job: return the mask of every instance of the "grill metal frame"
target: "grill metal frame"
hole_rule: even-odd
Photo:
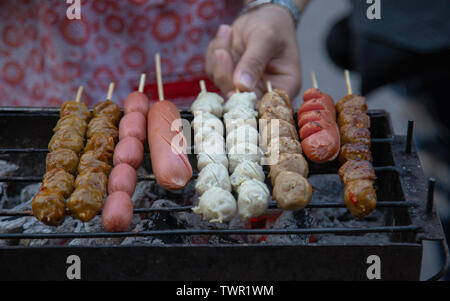
[[[33,271],[41,269],[46,270],[45,266],[54,266],[53,274],[49,272],[47,279],[60,279],[58,270],[64,265],[58,258],[71,252],[79,254],[92,266],[105,268],[119,275],[110,279],[141,279],[160,280],[164,279],[191,280],[232,280],[239,276],[243,280],[271,280],[332,279],[367,279],[364,274],[356,271],[365,271],[367,265],[361,256],[369,254],[376,254],[391,264],[383,263],[385,280],[401,279],[418,280],[423,246],[422,240],[436,240],[441,242],[445,261],[441,271],[430,279],[440,279],[449,266],[449,251],[438,215],[433,205],[433,194],[434,180],[430,180],[427,186],[416,150],[412,142],[412,120],[408,125],[408,136],[397,136],[392,134],[389,116],[385,111],[368,111],[372,121],[380,119],[383,128],[374,130],[383,132],[382,137],[372,138],[372,145],[383,145],[391,154],[392,160],[389,164],[375,167],[376,173],[391,172],[397,175],[401,185],[403,200],[393,199],[379,201],[376,208],[392,208],[392,210],[406,210],[409,224],[391,225],[375,227],[279,229],[188,230],[178,229],[115,233],[100,232],[78,233],[0,233],[0,239],[55,239],[157,236],[192,235],[254,235],[331,234],[357,235],[367,233],[389,233],[402,242],[364,244],[336,245],[294,245],[271,245],[255,244],[229,245],[225,244],[209,245],[187,245],[168,244],[161,246],[97,246],[79,247],[59,246],[27,247],[18,246],[0,247],[0,278],[11,278],[11,274],[18,278],[34,279],[35,274],[42,279],[42,274]],[[15,117],[23,118],[32,117],[45,119],[58,117],[59,108],[31,108],[1,107],[0,112],[0,127],[4,132],[9,123],[2,124],[2,115],[10,120]],[[45,154],[49,150],[41,147],[34,148],[27,145],[4,145],[0,144],[0,156],[14,154]],[[135,208],[134,213],[178,212],[190,210],[193,206],[180,206],[173,208]],[[0,177],[0,182],[41,182],[42,176]],[[310,165],[311,174],[336,173],[338,166],[334,163],[324,166]],[[215,259],[222,257],[223,273],[199,266]],[[0,217],[9,217],[32,216],[31,211],[0,210]],[[345,208],[342,202],[310,203],[307,208]],[[44,262],[24,260],[34,268],[32,273],[24,273],[29,270],[22,260],[26,257],[39,258],[39,254],[49,254]],[[323,263],[330,254],[334,254],[334,268],[327,270],[326,266],[317,266],[317,258]],[[189,261],[197,262],[197,273],[190,275],[182,272],[183,268],[190,266]],[[105,274],[90,271],[84,279],[105,279]],[[130,258],[132,264],[120,258],[129,252],[136,253],[137,258]],[[139,268],[143,261],[151,264],[159,273],[152,273],[153,269],[149,266],[150,270]],[[139,176],[138,181],[154,181],[154,174]],[[266,267],[260,267],[257,262],[264,262],[273,257],[278,259]],[[169,253],[176,255],[173,262],[182,262],[178,267],[167,259]],[[182,118],[193,119],[188,112],[182,112]],[[296,265],[292,265],[292,258],[302,261]],[[300,272],[313,267],[317,272]],[[345,254],[344,249],[356,258],[348,258]],[[106,257],[115,258],[122,264],[117,266],[114,260]],[[342,275],[342,271],[353,270],[350,274]],[[174,267],[164,272],[164,265]],[[139,273],[132,273],[131,268],[139,269]],[[204,257],[204,261],[197,261],[200,254]],[[277,254],[286,252],[286,259]],[[278,272],[273,271],[278,265],[282,270]],[[269,208],[275,208],[277,204],[271,203]],[[2,266],[8,272],[4,274]],[[345,258],[338,262],[337,258]],[[349,270],[349,262],[352,266]]]

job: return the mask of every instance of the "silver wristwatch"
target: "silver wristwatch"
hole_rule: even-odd
[[[248,12],[263,5],[271,4],[275,4],[280,6],[283,7],[289,11],[292,16],[294,21],[295,26],[296,28],[300,20],[300,17],[301,13],[297,5],[291,0],[254,0],[249,3],[245,6],[241,12],[241,14],[247,13]]]

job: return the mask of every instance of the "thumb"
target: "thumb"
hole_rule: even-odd
[[[267,65],[272,58],[275,52],[274,43],[267,43],[266,39],[256,37],[248,41],[247,46],[236,67],[233,76],[233,82],[236,88],[245,91],[249,91],[254,90],[262,76]]]

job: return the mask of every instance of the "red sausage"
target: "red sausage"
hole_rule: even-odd
[[[135,92],[130,93],[125,100],[124,107],[124,113],[127,114],[133,112],[139,112],[145,116],[146,118],[149,108],[149,101],[146,95],[137,91],[133,91]]]
[[[114,152],[113,159],[114,167],[122,163],[126,163],[136,169],[140,166],[143,160],[144,147],[142,143],[138,139],[134,137],[127,137],[120,140],[116,147]]]
[[[130,197],[127,193],[121,191],[117,191],[109,195],[106,200],[102,213],[102,224],[105,230],[109,232],[122,232],[128,230],[132,222],[133,214],[133,203]]]
[[[299,134],[302,140],[301,144],[305,155],[313,162],[318,163],[323,163],[331,161],[335,159],[339,153],[340,147],[340,140],[339,129],[336,123],[336,111],[333,99],[329,95],[324,93],[317,89],[308,89],[303,95],[304,102],[298,111],[298,116]]]
[[[150,108],[148,115],[148,139],[152,165],[153,170],[158,184],[167,189],[175,190],[181,189],[188,183],[192,176],[192,168],[188,160],[185,147],[182,145],[171,144],[174,140],[185,141],[182,132],[181,122],[179,128],[172,129],[173,121],[181,118],[177,107],[169,101],[159,101]]]
[[[123,117],[120,122],[119,127],[119,138],[120,140],[126,137],[135,137],[144,143],[146,139],[146,130],[145,132],[146,124],[146,120],[145,116],[138,112],[130,112]]]
[[[128,164],[123,163],[118,165],[114,167],[109,176],[107,189],[109,195],[117,191],[122,191],[128,193],[131,198],[134,193],[137,181],[137,177],[136,170]]]

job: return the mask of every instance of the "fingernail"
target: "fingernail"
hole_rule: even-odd
[[[246,73],[242,73],[240,77],[240,82],[249,89],[252,89],[254,85],[253,80],[250,74]]]
[[[222,26],[221,24],[217,33],[217,36],[220,37],[225,37],[229,35],[230,29],[228,25],[226,25],[222,24]]]

